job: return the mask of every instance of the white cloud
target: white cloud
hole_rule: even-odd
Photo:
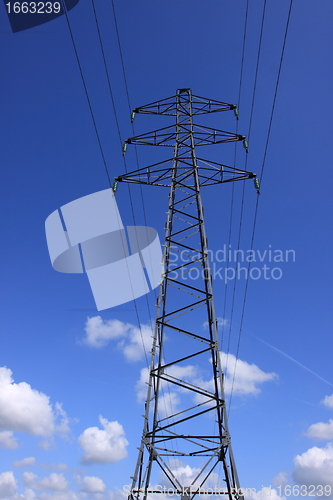
[[[34,491],[31,489],[26,489],[23,494],[22,496],[22,493],[19,497],[19,499],[14,499],[17,500],[22,500],[22,497],[25,500],[34,500],[36,499],[36,495]]]
[[[7,449],[15,449],[19,447],[19,446],[13,434],[13,431],[1,431],[0,434],[0,447]]]
[[[292,474],[292,478],[296,484],[309,486],[312,485],[318,486],[319,485],[327,485],[331,486],[333,494],[333,443],[328,443],[324,448],[312,447],[301,455],[297,455],[294,460],[295,468]]]
[[[70,431],[69,422],[70,421],[62,407],[62,404],[56,401],[55,406],[55,411],[54,409],[55,418],[57,418],[59,423],[58,424],[56,428],[56,430],[57,434],[61,436],[62,438],[66,438],[68,435]]]
[[[175,413],[180,403],[180,399],[179,394],[173,391],[178,390],[180,395],[184,390],[171,383],[162,380],[160,386],[163,390],[159,397],[159,413],[161,418]],[[165,371],[165,374],[181,380],[192,381],[198,376],[198,367],[191,365],[183,366],[177,365],[168,367]],[[140,378],[136,384],[137,399],[140,403],[145,400],[147,396],[147,384],[149,380],[149,371],[146,367],[140,370]]]
[[[24,472],[22,476],[23,481],[25,486],[29,488],[40,490],[67,491],[68,487],[68,482],[65,478],[62,473],[58,474],[56,473],[52,473],[48,476],[44,478],[40,479],[34,474],[30,472]]]
[[[79,436],[78,441],[84,452],[82,459],[82,463],[88,464],[99,463],[111,463],[119,461],[127,456],[127,452],[126,448],[128,444],[123,427],[117,421],[111,422],[101,416],[99,418],[100,422],[104,429],[102,430],[96,427],[92,427],[88,428]]]
[[[53,443],[54,445],[53,439],[47,439],[38,443],[38,448],[42,449],[46,451],[49,451],[52,447]]]
[[[105,346],[112,340],[122,339],[117,345],[122,351],[128,361],[136,361],[141,360],[144,356],[144,351],[149,352],[151,347],[153,330],[150,325],[143,325],[139,328],[131,324],[114,319],[110,320],[104,320],[99,316],[88,318],[85,327],[86,336],[81,342],[93,348],[101,348]]]
[[[272,479],[272,484],[276,486],[280,486],[283,487],[290,483],[290,481],[288,479],[288,474],[285,472],[280,472],[279,474]]]
[[[329,423],[319,422],[320,423],[313,424],[309,427],[306,433],[307,436],[311,438],[322,440],[329,440],[333,439],[333,419],[329,419]]]
[[[17,488],[17,484],[12,471],[10,471],[6,472],[0,473],[0,498],[5,498],[13,496],[16,492]]]
[[[167,390],[159,396],[159,404],[158,408],[159,418],[170,416],[176,413],[177,408],[178,410],[178,406],[180,403],[180,399],[179,395],[174,392],[169,391]]]
[[[35,465],[36,460],[35,457],[29,457],[22,459],[23,460],[13,462],[13,466],[18,468],[22,467],[26,467]]]
[[[149,371],[147,367],[140,369],[140,379],[137,381],[136,385],[137,399],[139,403],[145,400],[147,395],[147,384],[149,380]]]
[[[50,470],[68,471],[70,470],[68,466],[67,465],[63,463],[59,463],[59,464],[54,463],[48,464],[42,463],[40,464],[39,464],[42,468]]]
[[[274,373],[267,373],[261,370],[257,365],[248,363],[239,359],[237,361],[234,383],[233,381],[236,358],[233,354],[220,353],[220,354],[222,367],[225,373],[224,382],[224,389],[226,394],[230,394],[233,386],[233,394],[250,395],[258,395],[261,391],[259,385],[265,382],[275,380],[278,376]],[[182,366],[177,364],[169,367],[165,370],[165,374],[196,385],[210,392],[214,392],[214,383],[213,378],[204,381],[201,376],[200,369],[196,366],[190,365]],[[159,406],[160,412],[168,415],[175,412],[175,408],[180,405],[180,399],[177,394],[183,394],[186,390],[168,382],[162,381],[161,386],[164,390],[164,395],[161,396],[163,402]],[[136,384],[137,399],[140,402],[146,399],[147,393],[147,384],[149,380],[149,372],[147,367],[140,370],[140,378]],[[200,404],[208,399],[205,396],[193,393],[195,402]]]
[[[221,352],[220,355],[222,369],[224,373],[224,390],[226,395],[231,393],[241,395],[258,395],[261,391],[259,385],[265,382],[274,380],[277,378],[277,374],[273,373],[267,373],[261,370],[258,366],[236,358],[234,355]],[[193,382],[198,386],[210,392],[214,392],[214,382],[213,378],[209,380],[204,380],[194,377]],[[206,398],[200,395],[196,395],[195,399],[197,403],[203,402]]]
[[[264,487],[260,490],[256,491],[252,491],[255,489],[248,488],[244,488],[244,496],[245,500],[286,500],[286,496],[280,496],[276,489],[275,489],[270,486],[268,487]]]
[[[31,472],[24,472],[22,476],[22,479],[25,486],[29,488],[34,488],[36,483],[37,478],[38,479],[37,475]]]
[[[119,338],[127,335],[128,330],[132,325],[127,324],[115,319],[113,320],[103,320],[99,315],[94,317],[88,317],[85,327],[86,336],[82,342],[91,347],[100,348],[105,346],[110,340],[119,339]]]
[[[0,367],[0,429],[24,432],[38,436],[51,437],[56,431],[63,435],[69,431],[68,420],[64,411],[59,403],[56,403],[54,411],[50,402],[50,398],[41,392],[31,388],[26,382],[14,383],[11,370],[5,367]],[[56,422],[60,417],[60,423]]]
[[[267,373],[261,370],[257,365],[249,363],[240,359],[236,359],[234,355],[221,352],[221,358],[222,370],[225,372],[224,387],[226,394],[230,394],[233,386],[233,394],[251,394],[255,395],[261,392],[261,391],[258,385],[268,381],[276,380],[278,374],[272,373]],[[233,383],[234,371],[235,373],[235,378]],[[236,365],[236,371],[234,370]]]
[[[122,349],[125,356],[128,361],[138,361],[143,359],[145,352],[148,357],[150,352],[152,343],[152,338],[153,332],[151,326],[147,325],[141,325],[141,328],[130,325],[131,327],[128,333],[128,339],[121,341],[117,346]]]
[[[42,492],[42,493],[38,495],[38,500],[79,500],[79,498],[73,491],[67,490],[69,491],[58,491],[51,494],[46,492]]]
[[[219,327],[225,326],[228,322],[228,320],[221,317],[218,317],[216,318],[218,326]],[[206,321],[203,323],[203,327],[207,329],[208,329],[208,325],[209,325],[208,321]]]
[[[55,473],[51,473],[50,476],[46,477],[42,479],[38,482],[38,489],[44,490],[47,489],[57,491],[66,491],[68,488],[68,483],[62,473],[59,474]]]
[[[106,490],[106,486],[102,479],[98,477],[92,476],[86,476],[81,479],[80,480],[80,490],[87,493],[102,493]]]
[[[111,491],[109,489],[108,494],[108,499],[111,500],[127,500],[128,498],[128,494],[121,490],[117,490]],[[160,498],[160,500],[164,500],[165,499]],[[161,497],[161,495],[159,496]]]
[[[193,378],[197,377],[199,372],[198,367],[191,365],[182,366],[178,364],[169,367],[165,369],[165,373],[170,376],[176,378],[189,381],[195,379]]]
[[[201,469],[197,468],[193,468],[188,465],[183,464],[185,465],[178,465],[178,467],[171,468],[172,471],[175,476],[182,485],[188,485],[193,483],[196,486],[198,482],[192,483],[197,476]]]
[[[324,400],[322,400],[322,404],[323,404],[327,407],[333,409],[333,394],[330,396],[325,396]]]
[[[199,487],[199,485],[202,489],[209,488],[217,488],[223,490],[225,489],[225,483],[221,479],[217,473],[213,472],[208,477],[205,482],[203,482],[206,475],[207,471],[204,471],[198,478],[201,468],[192,467],[185,463],[181,460],[176,458],[168,461],[168,466],[180,484],[186,486],[193,485],[193,487]],[[164,474],[160,479],[160,485],[165,486],[168,488],[174,488],[171,482]],[[159,494],[160,495],[156,495],[156,500],[157,500],[157,496],[164,496]],[[206,495],[202,497],[207,499]]]

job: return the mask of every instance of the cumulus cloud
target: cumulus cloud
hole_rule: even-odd
[[[333,419],[330,419],[328,423],[321,422],[314,424],[311,425],[308,429],[306,433],[307,436],[314,439],[323,440],[329,440],[333,439]]]
[[[73,491],[67,490],[69,491],[58,491],[51,493],[43,491],[38,496],[38,500],[79,500],[79,497]]]
[[[54,415],[58,422],[56,429],[57,434],[61,436],[62,438],[66,438],[68,435],[70,431],[69,423],[70,421],[66,413],[63,408],[61,403],[57,402],[56,402],[54,406]]]
[[[228,322],[227,320],[222,318],[223,317],[218,317],[216,318],[218,326],[219,327],[225,326]],[[203,323],[203,327],[207,329],[208,329],[209,324],[208,321],[206,321]]]
[[[153,332],[150,325],[143,325],[139,328],[131,325],[131,327],[128,332],[128,337],[126,340],[122,340],[118,345],[118,346],[122,351],[128,361],[132,362],[142,360],[146,351],[147,356],[151,349]]]
[[[324,400],[322,400],[322,404],[323,404],[327,407],[333,409],[333,394],[329,396],[325,396]]]
[[[175,413],[181,401],[179,396],[184,390],[171,383],[162,380],[160,386],[161,389],[163,389],[159,397],[159,415],[164,417]],[[185,381],[192,382],[199,376],[199,371],[197,367],[192,365],[181,366],[179,365],[175,365],[167,368],[164,373],[172,378],[180,379]],[[146,367],[140,370],[140,378],[136,384],[137,399],[140,403],[145,400],[147,396],[147,384],[149,380],[149,371]],[[174,392],[176,390],[179,392]]]
[[[272,483],[273,485],[278,486],[284,487],[285,486],[288,484],[290,484],[290,482],[288,479],[288,474],[285,472],[280,472],[278,475],[273,478]]]
[[[216,472],[212,472],[204,483],[203,482],[207,471],[200,475],[199,475],[201,468],[192,467],[182,461],[182,460],[176,458],[168,461],[168,466],[174,476],[179,482],[181,485],[186,486],[192,485],[195,487],[207,488],[212,488],[225,489],[225,484]],[[173,488],[173,485],[169,479],[164,475],[160,479],[160,485]],[[157,495],[162,497],[165,495]]]
[[[186,485],[193,484],[194,486],[199,485],[198,481],[193,483],[194,479],[197,477],[200,470],[199,468],[194,468],[184,464],[179,464],[179,465],[175,467],[175,466],[171,467],[171,469],[174,475],[182,485]]]
[[[233,393],[243,395],[256,395],[261,392],[260,385],[266,382],[278,379],[275,373],[267,373],[263,371],[255,364],[250,364],[245,361],[238,359],[232,354],[228,354],[222,352],[220,355],[222,368],[225,374],[224,381],[224,389],[226,394],[230,394],[233,386]],[[182,366],[177,364],[167,368],[164,373],[170,376],[198,386],[210,392],[214,392],[214,382],[213,378],[207,380],[203,379],[201,371],[198,366],[188,365]],[[161,397],[163,403],[159,405],[159,412],[164,415],[169,415],[175,412],[176,407],[180,405],[180,400],[179,396],[186,391],[169,382],[161,381],[161,387],[165,390]],[[140,402],[146,398],[147,394],[147,384],[149,380],[149,372],[147,367],[140,370],[140,378],[136,384],[137,399]],[[193,393],[195,402],[202,403],[208,399],[205,396]],[[235,379],[233,380],[236,365]]]
[[[65,464],[64,463],[60,463],[58,464],[54,463],[48,464],[42,463],[40,464],[39,464],[42,468],[50,470],[69,471],[70,471],[69,467]]]
[[[56,403],[54,410],[50,402],[50,398],[41,392],[31,388],[31,386],[25,382],[15,383],[12,377],[12,371],[6,367],[0,367],[0,429],[24,432],[37,436],[50,437],[58,432],[62,435],[66,434],[69,430],[68,421],[66,414],[59,403]]]
[[[139,403],[145,400],[145,399],[147,395],[147,384],[149,380],[149,371],[147,367],[140,369],[140,377],[136,384],[136,387],[137,399]]]
[[[253,489],[249,488],[245,488],[244,491],[244,496],[245,500],[286,500],[286,496],[280,496],[276,489],[275,489],[270,486],[268,487],[264,487],[260,490],[256,491],[255,492],[253,487]]]
[[[36,460],[35,457],[29,457],[22,459],[23,460],[13,462],[13,466],[18,468],[22,467],[26,467],[35,465]]]
[[[13,496],[16,492],[17,488],[17,484],[12,471],[10,471],[6,472],[0,473],[0,498],[5,498]]]
[[[86,335],[82,342],[87,345],[91,347],[98,348],[104,347],[111,340],[118,339],[127,335],[128,329],[131,325],[127,324],[115,319],[113,320],[103,320],[99,315],[94,317],[88,317],[85,325],[85,329]]]
[[[159,418],[163,417],[170,416],[176,413],[176,412],[181,401],[179,395],[174,392],[168,391],[163,393],[162,393],[159,398]]]
[[[103,320],[100,316],[88,317],[85,327],[86,336],[81,342],[93,348],[101,348],[105,346],[112,340],[119,340],[117,345],[122,351],[128,361],[137,361],[142,359],[145,351],[149,353],[152,341],[152,329],[150,325],[143,325],[139,328],[131,324],[114,319],[110,320]]]
[[[88,428],[79,436],[78,441],[84,452],[82,459],[82,463],[88,464],[101,463],[111,463],[119,461],[127,456],[127,452],[126,448],[129,443],[126,439],[124,430],[121,424],[116,421],[110,422],[101,416],[100,415],[99,420],[103,428],[93,427]]]
[[[82,478],[78,478],[80,489],[82,491],[88,493],[104,493],[106,489],[106,486],[102,479],[98,477],[92,476],[86,476],[81,479]]]
[[[316,486],[323,485],[327,485],[331,486],[333,494],[333,443],[329,443],[323,448],[313,447],[302,454],[296,456],[294,460],[295,468],[292,474],[292,478],[296,484],[309,486],[312,485]]]
[[[123,490],[118,490],[110,491],[109,489],[108,494],[108,496],[109,500],[127,500],[128,496]],[[160,500],[163,500],[161,495],[159,495]]]
[[[13,431],[3,431],[1,432],[0,433],[0,447],[7,449],[15,449],[19,447],[19,446],[13,434]]]
[[[226,394],[230,393],[232,389],[233,378],[235,373],[235,377],[233,387],[233,394],[249,394],[256,395],[261,392],[260,388],[258,386],[263,383],[277,379],[277,374],[273,373],[267,373],[261,370],[258,366],[236,358],[234,355],[221,352],[221,359],[222,369],[225,373],[224,386]]]
[[[62,473],[58,474],[56,473],[52,473],[48,476],[44,478],[40,479],[34,474],[30,472],[23,472],[22,479],[25,486],[32,489],[42,490],[63,491],[67,491],[68,487],[68,482],[65,478]]]

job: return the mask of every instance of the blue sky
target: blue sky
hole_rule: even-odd
[[[141,416],[144,402],[138,399],[140,372],[146,367],[137,332],[137,320],[133,302],[98,313],[86,276],[59,274],[52,269],[45,241],[44,221],[52,211],[73,200],[109,187],[65,19],[61,18],[30,30],[12,34],[4,6],[0,9],[1,95],[1,137],[2,331],[0,338],[0,446],[0,497],[48,500],[117,499],[134,469],[143,424]],[[295,259],[275,264],[282,272],[281,279],[250,279],[239,356],[238,390],[233,393],[230,415],[230,429],[241,486],[258,489],[274,484],[333,484],[333,393],[331,315],[330,300],[332,289],[331,257],[332,127],[332,1],[294,0],[264,175],[262,184],[254,249],[266,255],[264,263],[270,268],[269,250],[294,250]],[[131,103],[135,107],[175,94],[176,88],[189,87],[198,95],[237,104],[245,9],[245,0],[165,2],[114,0]],[[111,179],[124,172],[124,167],[90,0],[81,0],[69,16]],[[289,4],[288,0],[268,0],[248,158],[248,170],[260,173]],[[129,113],[110,0],[99,0],[96,6],[123,140],[132,135]],[[250,0],[238,132],[247,135],[263,4],[262,0]],[[209,187],[203,194],[209,244],[214,255],[228,243],[231,186]],[[163,235],[168,192],[162,188],[143,188],[148,224]],[[251,180],[246,189],[241,249],[249,250],[256,194]],[[238,280],[230,346],[230,360],[236,352],[245,281]],[[204,149],[201,156],[232,165],[234,149],[227,144]],[[236,130],[232,112],[200,118],[197,122],[230,131]],[[137,134],[173,123],[161,117],[136,116],[135,129]],[[116,196],[124,224],[133,225],[127,187],[121,184]],[[236,249],[242,186],[236,186],[231,245]],[[141,148],[138,152],[141,167],[165,158],[164,151]],[[217,273],[214,280],[217,316],[222,317],[224,282]],[[145,224],[139,189],[131,189],[137,224]],[[150,324],[145,297],[137,300],[140,324]],[[226,333],[231,319],[231,289],[229,285],[226,315]],[[243,168],[246,154],[240,144],[237,153],[238,167]],[[126,159],[131,170],[136,168],[134,151],[129,148]],[[96,439],[101,439],[107,449],[102,457],[96,450]],[[109,340],[98,349],[92,344],[103,335]],[[149,294],[150,310],[154,311],[154,293]],[[226,265],[215,260],[216,270]],[[253,266],[262,269],[263,263],[258,260]]]

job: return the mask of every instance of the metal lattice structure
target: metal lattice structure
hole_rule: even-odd
[[[169,202],[165,231],[164,266],[157,306],[157,315],[152,347],[152,356],[148,379],[148,390],[145,408],[143,433],[129,499],[143,500],[165,496],[168,488],[174,498],[179,497],[183,500],[191,500],[197,495],[212,495],[212,491],[236,500],[243,499],[240,487],[230,441],[217,329],[207,242],[200,191],[203,186],[256,178],[255,174],[196,157],[196,150],[198,146],[238,141],[247,142],[244,136],[193,124],[193,117],[201,114],[232,110],[238,111],[233,105],[192,95],[191,89],[180,89],[175,96],[135,109],[132,116],[136,113],[167,115],[176,117],[175,125],[131,138],[125,142],[124,153],[128,144],[165,146],[174,148],[173,158],[123,175],[115,181],[170,187]],[[201,369],[209,373],[209,380],[203,381]],[[193,272],[198,279],[193,280]]]

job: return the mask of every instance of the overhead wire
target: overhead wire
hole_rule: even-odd
[[[119,121],[112,89],[110,76],[109,73],[102,39],[101,34],[99,23],[94,0],[91,0],[98,36],[101,51],[103,60],[104,67],[107,79],[110,96],[117,129],[120,146],[121,149],[122,143],[122,138],[121,134]],[[133,299],[138,325],[140,332],[141,339],[142,345],[147,367],[149,367],[149,363],[144,341],[141,324],[139,317],[136,299]],[[136,223],[135,218],[132,197],[129,184],[128,186],[129,196],[134,225],[136,228]],[[127,166],[125,157],[123,156],[124,168],[127,173]],[[150,321],[150,325],[152,321],[151,317],[149,305],[148,304],[148,309]],[[132,284],[129,270],[128,270],[131,286]],[[134,298],[133,288],[132,286],[132,292]]]
[[[109,173],[105,156],[101,140],[91,102],[87,86],[75,41],[66,6],[64,0],[61,0],[73,48],[78,66],[80,75],[88,105],[96,136],[103,163],[110,188],[112,187],[111,179]],[[144,353],[147,365],[149,367],[148,359],[144,343],[140,320],[139,319],[138,311],[135,299],[134,298],[135,311],[141,335]],[[115,112],[115,105],[109,77],[107,72],[110,93]],[[98,24],[94,2],[92,0],[96,23]],[[128,269],[130,284],[133,292],[133,288],[129,271]],[[106,64],[104,49],[102,51],[104,63]],[[98,30],[99,39],[102,47],[102,42],[99,29]],[[119,127],[119,123],[116,117],[117,128]],[[124,247],[126,243],[122,242]],[[119,128],[118,131],[120,135]]]
[[[245,56],[245,50],[248,20],[249,0],[247,0],[246,5],[244,21],[244,29],[242,47],[239,88],[238,93],[237,106],[238,112],[241,108],[241,98],[243,75],[244,64]],[[228,240],[227,265],[227,269],[229,266],[229,250],[231,241],[232,227],[233,216],[234,200],[235,185],[233,181],[232,185],[230,213],[230,218]],[[221,351],[223,348],[224,333],[224,329],[226,322],[226,306],[228,286],[228,280],[226,280],[225,286],[224,299],[223,310],[222,323],[221,346]],[[234,167],[236,167],[237,161],[237,144],[235,141],[234,154]],[[236,136],[238,133],[239,125],[239,121],[237,118],[236,123]]]
[[[86,97],[90,113],[94,128],[99,147],[105,169],[107,177],[110,186],[111,188],[111,181],[108,170],[107,164],[102,145],[95,118],[93,110],[86,83],[83,72],[78,53],[71,26],[70,23],[67,8],[64,0],[61,0],[67,24],[75,55],[79,70]]]
[[[117,18],[114,0],[111,0],[112,9],[116,33],[121,64],[124,82],[126,92],[127,102],[130,115],[133,109],[131,104],[130,97],[128,82],[126,74],[125,66],[122,47]],[[142,185],[140,183],[139,186],[145,226],[148,227],[147,220],[146,211],[143,193]],[[176,413],[174,411],[172,399],[170,391],[170,384],[167,383],[166,385],[169,397],[171,413],[172,414]],[[135,226],[135,218],[130,187],[128,183],[128,189],[130,198],[132,214]],[[163,383],[161,387],[162,396],[164,403],[166,413],[167,413],[166,398],[164,392]],[[137,168],[138,170],[140,168],[138,154],[136,145],[134,145]],[[149,313],[150,320],[150,324],[152,325],[152,321],[148,299],[146,294],[146,301]],[[133,120],[131,120],[131,125],[133,136],[135,136],[135,130]],[[126,173],[127,171],[125,156],[123,156],[124,160]],[[156,290],[154,289],[155,302],[157,298]],[[150,261],[151,259],[150,250],[149,252]],[[171,446],[173,448],[173,441]],[[177,442],[175,446],[177,449]]]
[[[117,39],[119,53],[121,62],[122,71],[126,93],[127,101],[129,111],[130,115],[133,109],[131,103],[128,82],[126,74],[124,59],[119,30],[118,23],[115,6],[114,4],[114,0],[111,0],[112,9],[115,27]],[[147,222],[147,218],[145,205],[142,186],[143,185],[139,184],[139,189],[140,193],[143,212],[144,222],[146,227],[148,226]],[[138,154],[137,145],[134,145],[137,168],[138,169],[140,168]],[[131,125],[133,136],[135,136],[135,129],[133,120],[131,118]],[[154,288],[155,301],[157,297],[156,295],[156,291]]]
[[[289,28],[292,9],[293,4],[293,0],[290,0],[282,47],[280,59],[273,100],[269,123],[265,145],[263,158],[260,175],[260,183],[261,183],[263,176],[266,163],[267,154],[273,120],[278,90],[279,86],[282,67]],[[248,284],[249,280],[246,280],[242,309],[236,354],[236,361],[233,375],[231,391],[229,401],[229,414],[230,410],[234,386],[237,361],[239,353],[241,339],[243,328],[245,310],[248,288]],[[253,248],[258,214],[259,200],[260,198],[258,193],[257,197],[255,209],[253,226],[251,240],[251,245],[250,249],[252,252]],[[248,272],[247,276],[249,276],[251,261],[248,262]]]
[[[266,8],[267,0],[264,0],[263,9],[261,19],[260,33],[257,53],[255,74],[254,81],[250,114],[249,125],[247,137],[249,142],[250,141],[255,102],[257,85],[259,71],[259,67],[262,43],[265,20]],[[237,281],[235,278],[232,295],[230,319],[228,337],[226,364],[225,370],[227,373],[231,338],[231,335],[233,323],[234,309],[236,294]],[[236,270],[238,267],[239,254],[241,238],[243,217],[245,194],[245,185],[246,181],[243,181],[242,197],[241,200],[240,217],[237,246],[237,255],[235,265]],[[248,152],[246,154],[244,170],[247,171],[248,157]],[[244,50],[245,52],[245,45]]]

